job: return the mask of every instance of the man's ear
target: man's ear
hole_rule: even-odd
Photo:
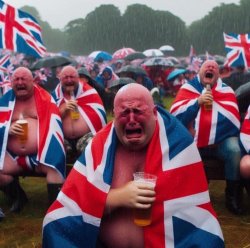
[[[157,109],[156,104],[153,109],[153,113],[156,118],[157,115]]]

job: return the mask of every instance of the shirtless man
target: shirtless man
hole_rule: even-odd
[[[63,137],[62,130],[56,128],[60,125],[55,125],[52,129],[48,123],[54,123],[54,119],[46,119],[51,117],[52,112],[60,123],[59,111],[55,103],[51,103],[51,96],[44,90],[34,85],[31,71],[23,67],[19,67],[14,72],[11,79],[12,83],[12,90],[6,93],[1,100],[1,107],[8,102],[10,116],[5,114],[8,112],[0,112],[7,119],[2,120],[6,123],[6,129],[2,127],[3,133],[1,138],[0,169],[0,188],[11,198],[15,198],[13,195],[15,190],[17,190],[16,194],[18,199],[12,199],[15,206],[11,206],[13,211],[20,211],[24,204],[27,200],[24,191],[17,184],[15,176],[26,170],[31,170],[38,173],[45,173],[48,185],[49,203],[51,204],[55,199],[64,181],[65,167],[65,156],[63,146],[60,150],[60,141],[56,144],[59,148],[56,158],[52,161],[48,158],[50,151],[46,149],[42,143],[46,141],[48,145],[51,141],[49,137],[52,134]],[[20,119],[25,119],[28,123],[28,133],[27,140],[23,142],[19,140],[23,134],[23,130],[21,125],[16,122]],[[15,189],[17,186],[19,189]]]
[[[106,117],[105,112],[102,101],[96,90],[89,85],[85,82],[79,82],[79,76],[77,70],[72,66],[67,66],[62,69],[60,76],[60,83],[52,94],[58,105],[63,123],[63,130],[65,138],[65,145],[66,151],[71,151],[79,156],[82,150],[84,145],[83,143],[86,137],[85,135],[89,136],[93,135],[103,127],[106,123]]]
[[[164,110],[155,106],[149,91],[143,86],[135,83],[131,83],[121,88],[116,95],[114,103],[114,121],[110,123],[95,135],[75,164],[62,189],[57,199],[48,211],[44,220],[43,239],[43,247],[56,247],[60,240],[64,247],[117,247],[121,248],[138,247],[202,247],[206,239],[198,237],[200,233],[207,233],[215,231],[216,235],[208,235],[214,239],[209,241],[212,247],[224,247],[223,240],[219,224],[214,216],[210,202],[205,174],[198,150],[190,134],[176,119]],[[133,220],[133,212],[135,208],[146,209],[152,206],[152,223],[144,228],[136,225]],[[139,183],[133,180],[133,172],[142,171],[156,175],[157,179],[155,188],[147,184]],[[183,217],[187,220],[196,224],[197,229],[209,226],[209,232],[186,232],[189,228],[183,228],[182,224],[174,226],[175,215],[178,219]],[[198,206],[206,206],[204,210]],[[198,211],[197,216],[194,211]],[[179,241],[177,237],[182,237]],[[188,238],[190,233],[192,237]]]
[[[236,97],[233,89],[224,83],[219,76],[219,66],[215,60],[206,60],[202,65],[197,75],[193,80],[186,83],[181,87],[170,109],[170,113],[177,117],[190,131],[193,136],[199,150],[202,158],[213,158],[221,160],[224,162],[226,184],[225,193],[225,204],[228,210],[234,214],[239,215],[244,214],[244,209],[242,203],[242,188],[240,178],[240,164],[241,152],[239,144],[240,116]]]
[[[138,185],[133,179],[133,173],[139,171],[144,171],[145,162],[148,143],[151,139],[156,127],[156,119],[157,111],[153,101],[149,94],[145,95],[144,100],[138,99],[128,98],[128,94],[119,93],[114,102],[114,111],[115,119],[114,124],[118,138],[120,142],[117,147],[115,160],[114,171],[111,188],[107,197],[106,206],[106,215],[103,217],[100,230],[100,239],[105,247],[144,247],[143,234],[143,228],[136,226],[133,222],[133,208],[149,208],[155,199],[155,192],[153,186],[141,183]]]

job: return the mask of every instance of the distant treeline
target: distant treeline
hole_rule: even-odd
[[[152,48],[158,48],[163,45],[172,45],[175,49],[174,56],[188,56],[191,43],[199,55],[206,52],[213,54],[225,54],[223,36],[223,32],[230,33],[250,33],[250,17],[249,13],[250,7],[250,0],[241,0],[239,5],[233,4],[222,4],[214,9],[201,19],[194,22],[188,26],[178,17],[167,11],[156,11],[144,5],[136,4],[128,6],[123,16],[119,9],[113,5],[101,5],[87,15],[86,18],[81,18],[70,21],[63,30],[57,29],[53,29],[48,22],[41,20],[40,16],[37,10],[33,7],[25,6],[21,9],[31,14],[38,20],[42,27],[43,31],[43,39],[48,51],[52,52],[67,51],[75,55],[87,55],[93,51],[98,50],[104,50],[112,53],[116,50],[123,47],[130,47],[138,51],[142,51]],[[73,6],[76,8],[84,8],[84,6]],[[192,9],[185,10],[192,13]]]

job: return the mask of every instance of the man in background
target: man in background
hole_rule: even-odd
[[[73,154],[78,157],[84,148],[87,138],[87,140],[103,127],[106,125],[106,113],[101,99],[96,90],[84,81],[80,81],[77,70],[72,66],[65,66],[62,70],[59,76],[60,82],[52,94],[59,108],[63,126],[63,131],[65,139],[65,147],[67,154]]]
[[[171,107],[170,112],[180,120],[189,130],[193,136],[201,154],[202,158],[208,157],[217,158],[223,160],[225,165],[225,176],[226,180],[225,199],[227,209],[235,214],[242,214],[243,210],[241,204],[241,189],[239,164],[240,166],[241,153],[239,145],[239,139],[240,117],[236,98],[234,92],[231,87],[223,83],[219,76],[219,67],[215,60],[207,60],[202,65],[196,77],[192,80],[184,84],[180,89]]]
[[[0,113],[1,117],[0,134],[0,188],[7,196],[10,200],[12,205],[10,211],[15,212],[19,212],[27,201],[27,197],[20,185],[18,179],[18,175],[30,171],[37,173],[43,173],[46,177],[48,190],[49,204],[54,201],[64,181],[65,175],[65,154],[63,144],[60,140],[63,140],[63,133],[61,127],[61,119],[59,114],[59,110],[52,98],[45,90],[34,84],[32,74],[30,70],[24,67],[19,67],[14,72],[11,78],[11,88],[0,100]],[[25,132],[20,122],[27,122],[27,128]],[[56,150],[56,156],[53,154]]]

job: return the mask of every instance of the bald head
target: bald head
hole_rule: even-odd
[[[64,67],[63,68],[60,73],[60,78],[67,74],[78,76],[78,72],[77,72],[76,68],[70,65]]]
[[[137,83],[131,83],[122,87],[117,93],[114,100],[114,111],[120,103],[120,102],[131,99],[136,99],[144,102],[151,108],[155,107],[154,106],[154,102],[152,97],[151,94],[147,88]]]
[[[33,77],[32,73],[28,68],[24,67],[19,67],[13,72],[12,76],[13,78],[18,74],[27,75],[25,76],[30,78],[28,79],[33,79]]]
[[[18,67],[14,72],[11,78],[12,88],[14,90],[16,97],[17,100],[21,100],[24,101],[32,97],[33,96],[34,86],[33,77],[31,72],[28,68],[24,67]]]
[[[71,92],[77,90],[79,83],[79,76],[77,71],[76,68],[70,65],[69,66],[65,66],[61,71],[59,76],[60,78],[60,80],[64,93],[69,94],[71,94]]]
[[[157,111],[155,106],[151,95],[147,88],[139,84],[135,83],[132,83],[122,87],[117,93],[114,102],[114,124],[117,136],[121,143],[124,147],[130,150],[138,150],[143,149],[147,146],[151,139],[155,129],[157,116]]]

